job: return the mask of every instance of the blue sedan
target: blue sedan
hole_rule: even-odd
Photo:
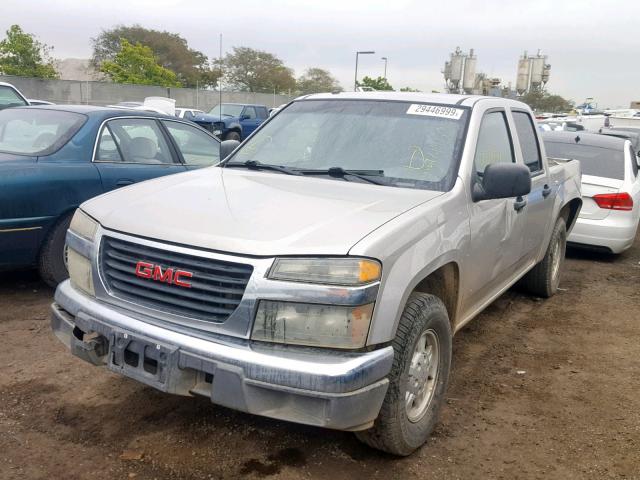
[[[73,213],[78,205],[90,198],[117,188],[160,176],[177,173],[219,163],[220,143],[214,136],[190,122],[154,113],[88,106],[48,106],[44,107],[20,107],[0,110],[0,270],[37,266],[44,281],[53,286],[67,277],[64,255],[65,236]]]

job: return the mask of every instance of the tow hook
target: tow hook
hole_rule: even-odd
[[[102,365],[106,362],[104,358],[108,352],[108,342],[107,338],[99,334],[95,333],[88,334],[83,332],[76,327],[72,335],[71,350],[73,354],[95,365]]]

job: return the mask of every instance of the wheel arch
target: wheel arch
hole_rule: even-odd
[[[424,277],[416,284],[411,293],[416,292],[430,294],[434,295],[442,300],[447,310],[452,331],[455,331],[459,301],[459,280],[460,276],[459,267],[456,262],[452,261],[441,266]]]
[[[575,224],[579,214],[582,204],[582,198],[574,198],[567,203],[560,211],[559,216],[565,219],[567,231],[569,233]]]

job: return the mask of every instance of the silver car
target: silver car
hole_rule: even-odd
[[[630,141],[626,139],[596,134],[569,132],[549,132],[542,135],[548,155],[552,157],[579,159],[582,169],[582,184],[583,206],[576,224],[568,239],[569,243],[588,246],[618,254],[631,247],[635,238],[640,218],[640,179],[636,154]]]

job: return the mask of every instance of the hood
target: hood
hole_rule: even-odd
[[[193,121],[198,122],[198,121],[203,122],[211,123],[216,122],[224,122],[225,118],[220,119],[220,118],[221,117],[208,114],[195,114],[193,120]]]
[[[443,192],[388,187],[338,180],[294,176],[274,173],[212,167],[185,173],[163,177],[96,197],[82,205],[82,209],[101,223],[106,228],[148,238],[223,252],[259,256],[290,255],[344,255],[357,242],[379,226],[417,205],[439,196]]]

